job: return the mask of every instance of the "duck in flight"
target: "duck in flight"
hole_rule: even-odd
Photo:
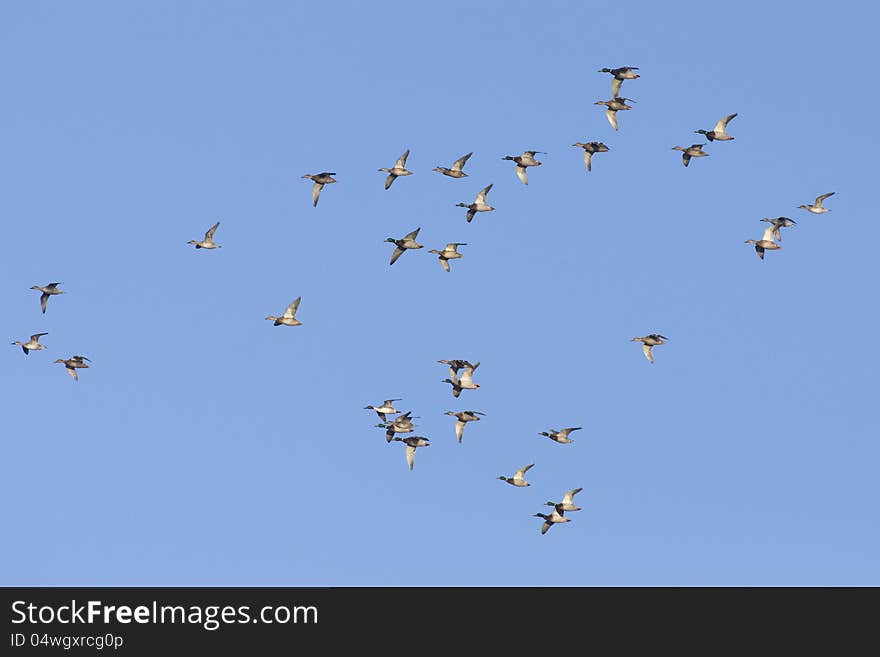
[[[555,524],[569,522],[569,518],[564,517],[565,512],[561,504],[554,505],[554,510],[549,514],[537,513],[533,516],[544,519],[544,524],[542,525],[541,532],[542,535],[546,534],[549,529]]]
[[[633,108],[626,103],[631,102],[635,102],[631,99],[620,97],[616,97],[606,101],[596,101],[594,104],[606,106],[605,114],[608,121],[616,132],[618,129],[617,111],[631,110]]]
[[[567,491],[565,494],[562,501],[558,503],[551,501],[546,502],[546,506],[554,506],[560,505],[564,511],[572,512],[581,510],[581,507],[575,505],[573,501],[574,494],[575,495],[583,490],[581,487]]]
[[[468,245],[465,243],[449,243],[442,251],[435,249],[430,250],[429,253],[438,254],[438,258],[441,265],[447,272],[451,271],[449,263],[449,260],[462,258],[464,256],[456,250],[459,246]]]
[[[432,170],[453,178],[460,178],[467,177],[469,174],[464,173],[462,169],[467,161],[472,155],[474,153],[470,152],[457,159],[450,168],[446,168],[439,165]]]
[[[823,194],[817,197],[812,205],[806,205],[804,204],[797,207],[800,209],[804,209],[814,214],[822,214],[831,210],[827,209],[823,205],[824,200],[835,194],[835,192]]]
[[[535,166],[539,166],[543,163],[534,157],[537,153],[547,154],[543,152],[531,150],[525,151],[519,156],[504,156],[501,160],[512,161],[516,163],[516,176],[526,185],[528,185],[527,167]]]
[[[584,152],[583,155],[584,162],[588,171],[591,171],[591,162],[593,154],[598,153],[606,152],[610,149],[604,143],[595,141],[584,143],[577,142],[572,146],[582,148]]]
[[[404,443],[406,446],[405,456],[406,454],[406,460],[410,470],[413,470],[414,464],[414,460],[417,448],[430,446],[430,442],[426,437],[420,436],[414,436],[405,438],[396,437],[392,440]]]
[[[564,444],[573,443],[574,441],[567,436],[574,431],[582,429],[582,427],[570,427],[558,431],[552,428],[550,432],[540,432],[538,435],[545,436],[558,443]]]
[[[194,244],[196,249],[210,249],[221,248],[221,245],[215,243],[213,239],[214,234],[219,226],[219,220],[206,232],[203,241],[190,240],[186,244]]]
[[[518,487],[527,487],[531,485],[524,478],[525,473],[536,464],[532,463],[521,468],[514,473],[513,477],[499,476],[498,479],[504,481],[509,484]]]
[[[299,326],[303,323],[296,319],[296,313],[301,301],[301,296],[295,299],[285,310],[282,316],[278,317],[270,315],[265,318],[267,320],[273,321],[275,326],[283,325],[288,326]]]
[[[643,352],[648,361],[653,364],[654,361],[652,351],[653,347],[659,345],[663,344],[668,341],[668,338],[660,334],[651,334],[646,336],[632,338],[631,341],[637,341],[642,342],[642,346]]]
[[[727,141],[735,139],[726,132],[728,122],[737,116],[737,112],[718,120],[713,130],[707,131],[702,129],[694,131],[695,133],[704,135],[710,142],[715,140],[722,141]]]
[[[20,346],[25,354],[28,355],[30,350],[42,350],[46,347],[39,342],[40,337],[47,335],[49,334],[46,332],[31,335],[27,342],[16,341],[10,344]]]
[[[82,368],[89,368],[88,362],[92,362],[87,357],[76,355],[71,357],[68,359],[58,359],[53,362],[64,364],[67,372],[73,379],[74,381],[78,381],[78,375],[76,370]]]
[[[399,413],[400,411],[394,408],[393,403],[396,401],[400,401],[403,399],[388,399],[383,401],[380,406],[369,405],[364,407],[365,410],[374,410],[382,421],[383,423],[387,421],[386,414],[395,413]]]
[[[332,176],[336,175],[336,173],[330,172],[323,172],[318,174],[306,174],[301,177],[305,179],[309,179],[313,181],[312,194],[313,207],[317,206],[319,198],[325,184],[330,184],[338,182]]]
[[[610,68],[603,68],[598,70],[598,72],[609,73],[612,75],[612,96],[616,98],[619,94],[622,83],[624,80],[633,79],[637,79],[641,76],[634,72],[638,70],[638,67],[634,67],[624,66],[626,67]]]
[[[386,172],[389,174],[385,182],[385,190],[389,189],[397,177],[410,175],[413,173],[405,168],[407,158],[410,153],[408,148],[398,159],[394,166],[391,168],[381,168],[377,171]]]
[[[682,155],[683,165],[687,168],[692,157],[699,157],[708,156],[710,155],[702,150],[702,144],[694,144],[688,147],[677,146],[672,148],[672,150],[682,151]]]
[[[477,411],[459,411],[461,412],[446,411],[444,414],[458,418],[455,424],[455,432],[459,443],[461,443],[465,426],[468,422],[478,421],[482,418],[479,416],[485,416],[485,413]]]
[[[462,372],[459,377],[450,367],[450,378],[445,379],[441,382],[450,383],[452,386],[452,392],[454,397],[458,398],[463,390],[473,390],[477,389],[481,386],[473,382],[472,377],[476,369],[479,367],[480,363],[478,362],[473,365],[462,368]]]
[[[43,315],[45,314],[47,309],[47,303],[50,296],[58,295],[66,293],[56,287],[62,283],[57,282],[53,282],[43,286],[36,285],[29,288],[41,292],[40,303]]]
[[[391,257],[389,265],[393,265],[406,250],[419,249],[423,248],[423,244],[419,244],[415,241],[421,228],[417,228],[400,239],[397,239],[389,237],[385,241],[396,245],[396,248]]]
[[[494,184],[489,184],[478,193],[474,202],[470,204],[460,202],[456,204],[456,207],[463,207],[468,209],[466,217],[468,224],[472,221],[477,212],[486,212],[493,211],[496,209],[487,203],[486,197],[488,193],[492,188]]]

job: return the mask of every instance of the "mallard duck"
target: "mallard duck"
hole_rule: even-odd
[[[461,202],[456,204],[457,207],[463,207],[468,209],[466,217],[468,224],[472,221],[476,212],[486,212],[495,210],[495,208],[487,204],[486,197],[488,193],[492,188],[494,184],[489,184],[478,193],[474,202],[470,204],[468,204]]]
[[[44,332],[31,335],[27,342],[15,341],[10,344],[20,346],[25,354],[27,355],[30,350],[41,350],[46,349],[44,345],[40,344],[39,339],[43,336],[48,335],[48,333]]]
[[[388,238],[384,242],[394,243],[397,247],[393,253],[390,261],[390,265],[393,265],[404,252],[406,250],[423,248],[423,244],[419,244],[415,241],[421,228],[417,228],[400,239]]]
[[[797,207],[806,210],[814,214],[821,214],[829,211],[829,209],[823,207],[823,201],[827,198],[835,194],[835,191],[830,193],[822,194],[816,198],[814,204],[810,205],[801,205]]]
[[[526,171],[527,167],[534,166],[539,166],[543,163],[535,159],[535,155],[539,153],[544,154],[547,153],[531,150],[529,151],[524,151],[522,155],[518,156],[504,156],[501,160],[512,161],[516,162],[516,176],[526,185],[528,185],[528,176]]]
[[[462,368],[462,373],[460,377],[450,369],[451,377],[441,381],[452,385],[453,396],[457,398],[460,396],[462,390],[471,390],[479,388],[481,386],[473,382],[472,378],[473,374],[480,364],[478,361],[476,364]]]
[[[466,423],[474,421],[478,421],[482,418],[478,417],[486,414],[478,411],[459,411],[461,412],[446,411],[445,415],[453,416],[457,418],[455,426],[455,432],[459,443],[462,442],[463,433]]]
[[[76,355],[71,357],[68,359],[57,359],[54,363],[61,363],[65,365],[67,373],[76,381],[78,381],[78,375],[75,369],[84,368],[89,368],[88,362],[92,362],[87,357]]]
[[[637,79],[641,76],[633,71],[639,70],[638,67],[620,67],[615,69],[607,68],[599,69],[598,72],[610,73],[613,77],[612,82],[612,97],[618,97],[623,80],[632,79]]]
[[[712,131],[701,130],[696,130],[695,133],[704,135],[710,142],[715,140],[724,141],[732,140],[735,138],[726,133],[727,123],[737,116],[737,112],[719,120]]]
[[[652,347],[663,344],[669,339],[660,334],[651,334],[643,337],[635,337],[630,340],[642,342],[643,346],[642,345],[643,352],[648,361],[653,364],[654,361],[652,353]]]
[[[41,291],[40,303],[43,315],[46,313],[47,306],[47,302],[50,296],[66,293],[56,287],[62,283],[54,282],[43,286],[36,285],[31,287],[30,289]]]
[[[381,168],[377,171],[386,172],[389,174],[385,182],[385,190],[389,189],[398,176],[407,176],[413,173],[405,168],[405,166],[410,151],[408,148],[400,157],[392,168]]]
[[[761,221],[769,223],[773,225],[773,236],[776,240],[781,242],[781,233],[780,229],[795,226],[797,222],[787,217],[781,216],[776,218],[762,218]]]
[[[616,97],[606,101],[596,101],[594,104],[606,106],[605,114],[607,119],[614,130],[618,130],[617,111],[631,110],[633,108],[625,103],[635,102],[631,99],[620,97]]]
[[[566,444],[575,442],[568,437],[571,432],[582,429],[582,427],[569,427],[562,430],[558,430],[553,429],[549,432],[540,432],[538,435],[545,436],[558,443]]]
[[[526,487],[531,485],[524,478],[525,473],[535,465],[534,463],[523,467],[514,473],[513,477],[499,476],[498,479],[517,487]]]
[[[776,250],[781,249],[781,246],[773,241],[774,233],[779,229],[774,226],[770,225],[764,232],[761,239],[757,241],[753,239],[745,240],[745,243],[754,244],[755,250],[759,258],[763,260],[764,258],[765,250]]]
[[[218,227],[220,222],[218,221],[206,232],[203,241],[190,240],[186,244],[194,244],[196,249],[210,249],[221,248],[221,245],[217,244],[213,241],[213,236]]]
[[[572,512],[581,510],[581,507],[577,506],[573,503],[573,497],[584,489],[580,488],[576,488],[565,493],[562,502],[558,503],[549,501],[544,505],[556,507],[558,505],[560,505],[564,511]]]
[[[414,436],[405,438],[396,437],[392,440],[401,442],[406,445],[406,460],[410,470],[413,470],[415,454],[418,447],[423,447],[430,446],[429,439],[422,436]]]
[[[684,166],[687,167],[692,157],[699,157],[708,156],[710,155],[702,150],[702,144],[694,144],[688,147],[677,146],[672,148],[672,150],[682,151],[682,158]]]
[[[438,258],[441,265],[448,273],[450,270],[450,266],[448,261],[452,259],[457,259],[463,257],[457,250],[457,246],[467,245],[467,243],[449,243],[442,251],[434,249],[430,250],[429,253],[438,254]]]
[[[584,152],[583,156],[586,167],[588,171],[591,171],[591,163],[592,155],[596,153],[607,152],[609,149],[603,142],[591,142],[583,143],[577,142],[572,146],[582,148]]]
[[[369,405],[364,407],[365,410],[374,410],[382,421],[383,422],[387,422],[386,414],[401,412],[394,408],[393,402],[397,401],[401,401],[401,399],[388,399],[383,401],[380,406]]]
[[[322,190],[325,184],[335,183],[338,181],[331,176],[338,175],[333,172],[323,172],[318,174],[306,174],[302,176],[302,178],[312,180],[314,183],[312,189],[312,195],[313,207],[316,207]]]
[[[274,321],[274,326],[284,325],[289,326],[297,326],[302,325],[302,322],[298,321],[295,316],[301,301],[301,296],[295,299],[285,310],[282,316],[278,317],[270,315],[264,319]]]
[[[556,504],[551,514],[536,513],[534,516],[544,519],[544,523],[541,529],[541,534],[544,535],[553,524],[569,522],[569,518],[564,517],[565,512],[561,504]]]
[[[473,153],[469,152],[458,159],[454,162],[451,168],[446,168],[439,165],[432,170],[442,173],[447,176],[455,178],[461,178],[469,176],[461,170]]]

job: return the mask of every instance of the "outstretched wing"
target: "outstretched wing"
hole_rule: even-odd
[[[404,236],[403,240],[415,240],[420,230],[420,227]]]
[[[294,318],[300,304],[301,300],[301,296],[295,299],[286,309],[284,313],[284,317]]]
[[[395,164],[395,168],[405,168],[407,158],[410,153],[410,151],[408,148],[400,157]]]
[[[441,265],[444,269],[445,271],[450,272],[450,266],[447,259],[440,256],[439,261]]]
[[[526,168],[517,164],[516,169],[516,174],[519,179],[524,183],[522,184],[528,185],[528,177]]]
[[[393,253],[390,260],[390,265],[393,265],[399,258],[403,254],[405,250],[399,247],[397,247]]]
[[[44,333],[38,333],[30,336],[30,341],[38,341],[40,337],[44,336],[49,334],[46,332],[42,332]]]
[[[622,80],[614,77],[612,79],[612,96],[616,98],[619,94],[622,84]]]
[[[417,448],[413,446],[407,445],[406,450],[406,459],[410,470],[412,470],[414,466],[414,459]]]
[[[606,117],[614,130],[618,130],[617,114],[616,110],[611,110],[610,108],[605,111]]]
[[[475,202],[478,204],[482,203],[485,204],[486,202],[486,197],[488,193],[492,188],[494,183],[487,186],[480,191],[477,196]]]
[[[822,207],[822,204],[825,199],[835,194],[835,192],[830,192],[832,193],[828,193],[818,196],[815,201],[815,205],[818,207]]]
[[[218,227],[220,222],[219,221],[213,225],[205,234],[205,240],[207,241],[212,240],[214,234]]]
[[[643,344],[642,348],[645,356],[649,360],[652,364],[654,361],[652,353],[652,345]]]
[[[396,178],[396,177],[398,177],[393,174],[389,174],[385,181],[384,190],[388,190]]]
[[[315,182],[312,189],[312,195],[313,207],[317,206],[320,195],[323,188],[324,184],[322,183]]]
[[[584,150],[583,155],[584,162],[588,171],[591,171],[591,163],[592,153],[586,150]]]
[[[455,171],[461,171],[461,170],[467,161],[472,155],[474,153],[470,152],[458,159],[454,162],[451,168]]]
[[[737,113],[734,113],[723,118],[718,121],[715,126],[714,131],[717,133],[725,133],[728,122],[737,116]]]

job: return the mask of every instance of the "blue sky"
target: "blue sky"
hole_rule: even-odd
[[[0,580],[8,585],[607,585],[880,584],[874,338],[880,315],[870,290],[877,277],[873,145],[868,111],[879,99],[867,64],[878,59],[871,15],[792,3],[741,3],[718,12],[702,3],[459,2],[314,5],[277,2],[32,2],[2,9],[0,63],[4,88],[0,205],[7,236],[0,263],[3,328],[9,343],[44,330],[47,349],[27,356],[8,345],[0,377],[2,427]],[[418,451],[413,472],[364,406],[399,396],[433,445]],[[622,94],[637,101],[613,132],[595,101],[610,98],[610,77],[597,68],[639,65],[642,78],[624,83]],[[734,111],[733,142],[711,144],[686,170],[673,146],[702,142],[693,132]],[[453,400],[440,358],[479,359],[479,388]],[[761,237],[761,218],[780,214],[798,221],[762,263],[744,239]],[[542,503],[583,486],[572,521],[540,536]],[[525,188],[501,156],[547,150]],[[382,241],[420,227],[423,248],[387,266],[393,246]],[[494,211],[467,223],[460,207],[491,181]],[[276,327],[264,320],[301,294],[300,328]],[[382,172],[408,147],[411,175],[384,192]],[[657,331],[669,337],[650,365],[629,338]],[[427,251],[452,241],[468,243],[448,274]],[[457,445],[448,410],[486,411]],[[454,180],[430,171],[470,151],[469,178]],[[73,354],[94,359],[75,384],[53,360]],[[337,172],[314,209],[304,173]],[[196,251],[185,244],[219,220],[218,251]],[[533,461],[530,488],[516,489],[495,479]],[[574,141],[608,143],[588,175]],[[64,282],[44,317],[31,285]],[[537,432],[582,425],[571,446],[552,443]],[[794,208],[832,190],[828,213],[818,217]]]

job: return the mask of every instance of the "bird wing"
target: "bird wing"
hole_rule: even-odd
[[[815,201],[814,205],[818,207],[822,207],[822,204],[825,199],[835,194],[835,192],[830,192],[832,193],[828,193],[818,196]]]
[[[44,333],[38,333],[30,336],[30,341],[34,341],[38,342],[40,337],[44,336],[49,334],[46,332],[42,332]]]
[[[44,314],[46,313],[47,303],[48,299],[50,295],[45,292],[41,294],[40,301],[42,312]]]
[[[686,151],[684,151],[682,156],[684,167],[688,167],[690,161],[692,156]]]
[[[649,361],[649,362],[653,363],[654,361],[652,353],[652,345],[643,344],[642,348],[644,354]]]
[[[68,374],[72,377],[74,381],[78,381],[78,375],[76,371],[76,369],[66,366],[65,365]]]
[[[451,168],[454,171],[460,171],[473,153],[469,152],[458,159],[454,162]]]
[[[386,179],[384,187],[386,191],[387,190],[388,190],[396,178],[397,176],[393,174],[389,174],[387,178]]]
[[[614,77],[612,79],[612,97],[618,97],[622,84],[622,80]]]
[[[583,155],[584,162],[588,171],[591,171],[591,163],[592,153],[586,150],[584,150]]]
[[[729,121],[736,117],[738,113],[734,113],[723,118],[719,120],[716,124],[714,128],[714,132],[718,134],[726,134],[726,127]]]
[[[542,524],[541,533],[542,535],[546,534],[552,525],[552,523],[545,521],[543,525]]]
[[[480,191],[476,197],[475,203],[479,204],[481,203],[486,204],[486,196],[492,188],[494,183],[487,186]]]
[[[208,241],[212,239],[214,234],[218,227],[220,222],[219,221],[213,225],[205,234],[205,241]]]
[[[417,237],[420,230],[420,228],[418,228],[404,236],[403,241],[412,240],[414,241]]]
[[[618,130],[617,111],[609,108],[605,112],[606,117],[614,130]]]
[[[466,219],[469,224],[473,219],[476,213],[474,210],[469,209],[466,215]]]
[[[444,269],[445,271],[450,272],[451,271],[450,266],[447,259],[442,257],[439,257],[439,261],[441,265]]]
[[[466,424],[460,420],[457,420],[455,426],[455,432],[459,443],[463,442],[462,441],[463,431]]]
[[[51,289],[53,290],[57,288],[57,286],[61,284],[60,282],[52,282],[45,286],[46,288]]]
[[[283,316],[289,318],[294,318],[301,301],[301,296],[295,299],[285,310]]]
[[[520,481],[524,480],[524,476],[527,471],[532,468],[536,464],[532,463],[516,471],[513,478]]]
[[[390,265],[393,265],[399,258],[403,254],[405,250],[399,247],[397,247],[393,253],[390,260]]]
[[[528,185],[528,177],[526,168],[517,164],[516,169],[516,174],[519,179],[524,183],[522,184]]]
[[[583,490],[582,488],[577,488],[567,491],[563,498],[562,504],[573,504],[573,499],[574,495],[575,495]]]
[[[407,445],[406,450],[406,460],[408,464],[410,470],[412,470],[414,466],[414,459],[417,448],[411,445]]]
[[[312,196],[313,206],[316,207],[322,190],[324,185],[323,183],[315,182],[312,189]]]
[[[406,161],[410,152],[408,148],[398,159],[396,163],[394,168],[405,168]]]
[[[772,224],[766,228],[763,233],[762,237],[762,241],[773,241],[773,235],[777,228]]]
[[[759,245],[757,244],[756,243],[755,248],[756,252],[759,258],[763,260],[764,259],[765,249]]]

